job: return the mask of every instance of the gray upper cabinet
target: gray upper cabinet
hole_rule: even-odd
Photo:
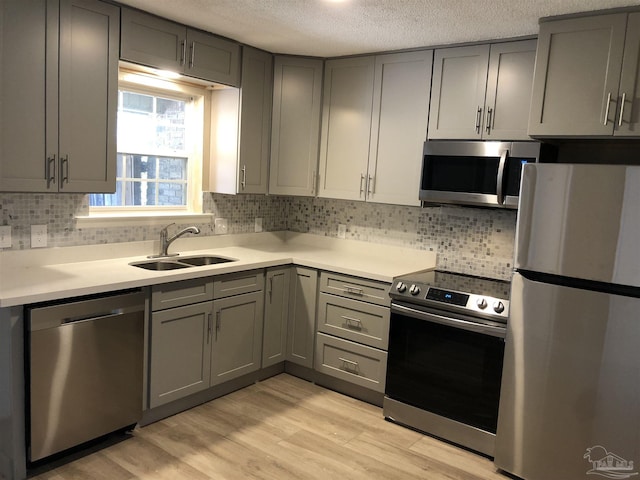
[[[122,43],[120,53],[121,59],[148,66],[175,71],[187,75],[214,82],[235,86],[240,86],[240,44],[211,34],[197,30],[139,11],[122,7]]]
[[[426,138],[429,105],[432,50],[405,53],[331,60],[326,62],[324,89],[324,99],[319,182],[319,196],[324,197],[409,205],[419,205],[418,196],[422,146]]]
[[[638,14],[616,14],[551,21],[541,23],[528,134],[535,136],[587,136],[638,135],[635,123],[638,108],[636,95],[638,55]],[[620,83],[623,57],[625,61],[624,86]],[[629,44],[625,45],[625,34],[629,16]],[[621,113],[622,96],[624,94],[624,109]]]
[[[0,72],[0,158],[0,190],[31,192],[115,192],[117,84],[119,33],[119,7],[95,0],[42,0],[30,2],[9,0],[2,3],[2,24],[0,54],[3,66],[12,65]]]
[[[237,190],[239,193],[266,194],[268,187],[268,170],[270,150],[271,120],[271,109],[273,89],[273,58],[271,54],[245,46],[243,50],[242,61],[242,79],[240,93],[240,127],[239,150],[239,170]]]
[[[311,196],[316,193],[316,177],[318,165],[323,64],[323,60],[288,56],[276,56],[274,64],[274,83],[269,186],[269,194]]]
[[[472,139],[529,140],[527,131],[536,46],[535,39],[511,42],[440,49],[435,51],[432,93],[428,135],[430,139]]]

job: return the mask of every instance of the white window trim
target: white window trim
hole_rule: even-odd
[[[191,203],[181,208],[171,207],[107,207],[89,208],[89,214],[75,216],[78,228],[95,228],[117,226],[152,225],[162,225],[173,222],[180,223],[201,222],[211,222],[212,214],[203,213],[202,190],[203,161],[208,155],[209,142],[206,135],[210,128],[211,87],[206,87],[173,81],[167,81],[155,75],[138,71],[121,68],[119,72],[119,88],[154,95],[159,95],[159,88],[167,91],[161,94],[171,98],[170,91],[177,92],[176,98],[187,96],[194,98],[191,107],[202,113],[196,117],[199,124],[194,128],[188,128],[187,132],[201,131],[203,137],[200,146],[190,159],[189,168],[188,197]]]

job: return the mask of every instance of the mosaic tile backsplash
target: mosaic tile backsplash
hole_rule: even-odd
[[[268,231],[287,230],[337,238],[338,224],[347,225],[347,238],[362,241],[400,246],[412,249],[436,251],[439,268],[452,271],[508,280],[511,276],[516,217],[515,211],[439,206],[420,208],[318,198],[252,195],[226,195],[205,193],[203,199],[204,212],[228,219],[229,234],[253,232],[255,217],[263,217],[263,230]],[[48,246],[54,247],[151,240],[158,238],[159,226],[149,226],[98,228],[80,228],[76,226],[75,216],[88,212],[88,196],[80,194],[0,194],[0,224],[12,226],[12,249],[30,249],[30,224],[44,224],[48,225]],[[213,218],[210,223],[198,224],[204,235],[213,235]]]

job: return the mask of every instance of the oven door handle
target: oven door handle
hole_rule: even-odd
[[[482,324],[456,318],[444,316],[407,307],[392,302],[391,307],[391,313],[395,313],[411,317],[417,319],[452,327],[471,332],[494,336],[501,338],[505,338],[506,334],[506,329],[505,327]]]

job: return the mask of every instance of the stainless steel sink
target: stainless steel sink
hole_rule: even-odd
[[[201,256],[185,257],[178,260],[179,262],[188,264],[192,266],[201,266],[210,265],[235,261],[236,260],[223,257],[216,256],[212,256],[204,255],[206,256]]]
[[[186,268],[192,267],[190,265],[173,261],[161,260],[155,260],[153,261],[147,261],[131,263],[130,265],[149,270],[154,270],[158,271],[171,270]]]
[[[149,270],[161,271],[211,265],[236,261],[237,260],[213,255],[200,255],[202,256],[177,257],[157,259],[148,261],[132,262],[130,265]]]

